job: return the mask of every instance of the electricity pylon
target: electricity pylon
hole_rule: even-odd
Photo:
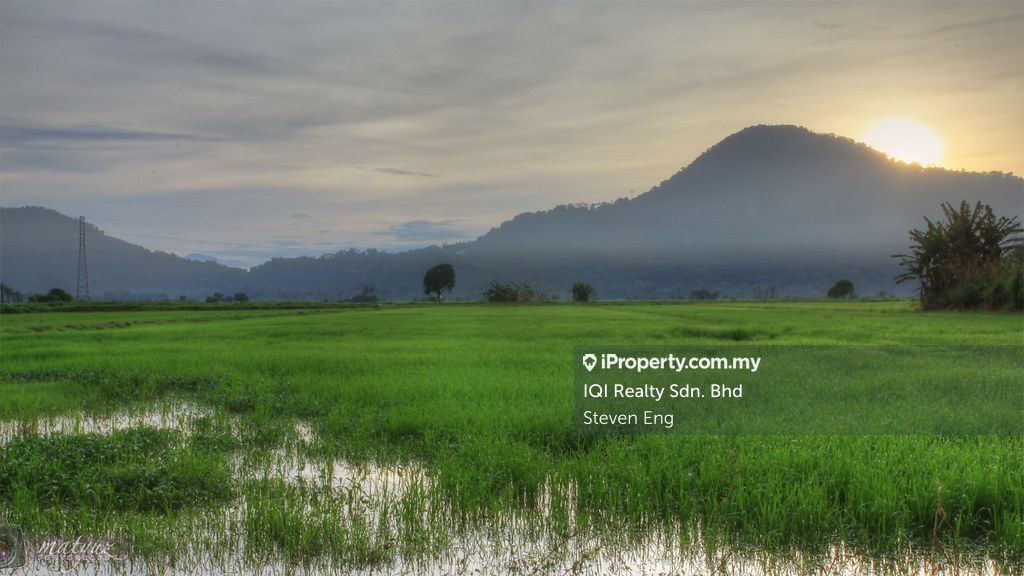
[[[80,216],[79,223],[79,245],[78,276],[77,283],[76,300],[90,300],[90,286],[87,263],[86,242],[86,222],[84,216]]]

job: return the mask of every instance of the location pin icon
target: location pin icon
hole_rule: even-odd
[[[593,354],[584,354],[582,361],[584,366],[588,372],[593,370],[597,363],[597,357]]]

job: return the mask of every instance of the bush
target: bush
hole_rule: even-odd
[[[59,288],[54,288],[44,295],[34,295],[29,298],[29,302],[60,304],[73,302],[74,298],[71,294],[64,290]]]
[[[941,294],[936,296],[935,303],[938,307],[957,309],[973,309],[980,308],[986,303],[986,293],[991,293],[993,287],[999,283],[994,281],[990,286],[977,279],[967,279],[951,287]]]
[[[690,294],[690,298],[693,300],[715,300],[719,298],[719,291],[712,291],[705,288],[700,289],[691,291]]]
[[[368,303],[377,302],[379,298],[376,292],[376,288],[371,285],[367,284],[362,287],[361,293],[351,297],[351,301],[355,303]]]
[[[492,281],[488,289],[483,293],[483,297],[486,302],[495,303],[503,303],[526,302],[534,301],[539,294],[526,282],[519,284],[512,282],[505,284],[496,281]]]
[[[575,282],[571,289],[573,301],[580,302],[589,302],[595,293],[594,288],[589,283],[581,282]]]
[[[855,294],[854,284],[849,279],[841,279],[834,284],[827,292],[827,296],[834,299],[843,298],[852,298]]]
[[[1020,311],[1024,310],[1024,267],[1013,265],[1006,267],[1000,276],[986,285],[982,283],[981,287],[984,292],[984,306],[990,310],[999,310]]]

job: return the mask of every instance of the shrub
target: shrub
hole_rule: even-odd
[[[519,284],[512,282],[505,284],[496,281],[492,281],[487,290],[483,293],[483,297],[486,302],[499,303],[529,302],[535,300],[538,293],[526,282]]]
[[[589,283],[581,282],[575,282],[571,289],[573,301],[580,302],[589,302],[595,293],[594,288]]]
[[[71,294],[64,290],[59,288],[54,288],[44,295],[34,295],[29,298],[29,302],[42,303],[48,303],[59,304],[71,302],[75,299]]]
[[[351,297],[351,301],[357,303],[366,303],[377,302],[379,299],[374,286],[365,283],[360,293]]]
[[[841,279],[834,284],[827,292],[827,296],[834,299],[843,298],[852,298],[855,294],[855,290],[853,282],[847,279]]]
[[[719,291],[712,291],[705,288],[700,289],[691,291],[690,294],[690,298],[693,300],[715,300],[719,298]]]

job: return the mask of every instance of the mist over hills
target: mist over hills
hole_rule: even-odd
[[[903,164],[851,139],[815,133],[797,126],[752,126],[725,138],[667,180],[642,195],[596,205],[562,205],[547,211],[520,214],[473,241],[396,253],[351,250],[315,257],[275,258],[248,271],[152,251],[109,237],[91,226],[88,233],[90,268],[95,294],[201,295],[242,290],[257,298],[339,299],[355,294],[364,283],[375,285],[383,298],[420,298],[423,270],[442,260],[457,267],[456,298],[477,299],[490,280],[529,282],[535,287],[566,298],[572,281],[591,281],[601,298],[680,298],[702,286],[731,297],[750,297],[753,289],[774,286],[780,296],[819,296],[840,276],[852,279],[861,294],[913,291],[911,286],[896,287],[892,279],[900,270],[890,255],[906,250],[908,229],[922,226],[922,216],[938,216],[940,202],[985,201],[1001,215],[1024,215],[1024,180],[1010,174],[961,172]],[[0,278],[21,291],[40,292],[55,286],[74,288],[78,221],[42,208],[4,208],[0,214]]]
[[[624,199],[590,208],[563,207],[548,212],[521,214],[481,237],[473,246],[472,251],[526,255],[558,245],[562,253],[629,257],[639,254],[681,258],[691,262],[747,262],[769,260],[799,261],[801,255],[834,256],[849,254],[887,256],[906,247],[908,228],[921,226],[923,214],[938,215],[940,201],[985,200],[1000,214],[1022,213],[1022,179],[1000,173],[980,174],[919,167],[896,162],[868,146],[846,138],[820,134],[795,126],[754,126],[727,137],[663,183],[631,200]]]
[[[145,299],[176,297],[180,294],[200,295],[245,283],[246,271],[209,262],[197,262],[164,252],[148,250],[140,246],[109,236],[95,226],[86,223],[87,256],[93,297],[116,299],[138,298]],[[79,225],[78,220],[49,209],[40,207],[0,208],[0,280],[24,293],[42,293],[54,287],[60,287],[74,294],[77,282],[78,242]]]

